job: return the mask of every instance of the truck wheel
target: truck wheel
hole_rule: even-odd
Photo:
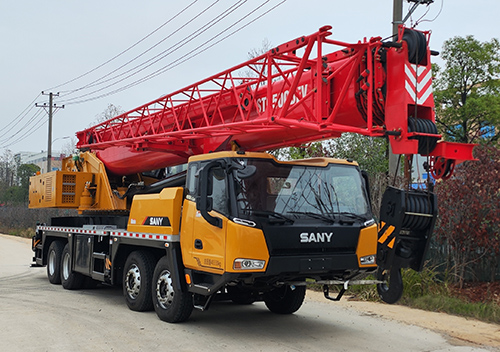
[[[133,251],[128,257],[126,261],[123,276],[123,292],[128,308],[134,311],[147,311],[152,310],[153,307],[151,297],[151,285],[154,266],[154,262],[153,258],[149,253],[142,251]]]
[[[82,287],[84,279],[83,275],[79,273],[73,272],[71,266],[72,262],[72,258],[70,252],[69,243],[64,246],[62,253],[60,272],[61,276],[61,281],[63,288],[70,290],[74,290],[79,289]]]
[[[401,268],[392,268],[389,270],[382,270],[379,266],[377,273],[377,279],[385,282],[377,285],[377,290],[381,299],[385,302],[389,304],[396,303],[402,297],[403,291],[403,285],[401,273]]]
[[[270,311],[274,313],[283,314],[291,314],[297,311],[301,306],[304,300],[306,291],[306,286],[297,286],[293,289],[290,285],[286,285],[275,289],[265,294],[264,299],[265,304]]]
[[[171,323],[186,321],[192,313],[193,307],[192,294],[186,290],[183,292],[175,288],[173,282],[173,275],[176,275],[170,267],[168,259],[164,255],[158,262],[155,268],[153,276],[153,282],[152,297],[155,311],[161,320]]]
[[[61,241],[53,241],[50,245],[48,250],[47,257],[47,274],[50,284],[61,284],[61,260],[62,254],[64,247],[64,243]]]

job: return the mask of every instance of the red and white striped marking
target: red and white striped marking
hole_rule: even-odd
[[[82,234],[87,234],[104,235],[105,230],[92,230],[79,228],[71,227],[66,227],[44,226],[38,226],[37,229],[46,231],[61,232],[75,233]]]
[[[177,242],[180,240],[178,235],[155,234],[147,233],[137,233],[124,231],[102,230],[95,230],[72,227],[41,226],[38,226],[36,229],[46,231],[59,232],[75,234],[104,235],[109,235],[115,237],[141,239],[153,240],[173,242]]]
[[[430,66],[419,66],[412,64],[405,64],[405,87],[412,100],[416,102],[419,105],[424,105],[431,96],[433,92],[432,83],[432,71]]]
[[[171,242],[175,241],[179,241],[178,236],[178,235],[153,234],[145,233],[136,233],[124,231],[123,232],[117,231],[111,231],[110,234],[111,236],[129,238],[145,239],[156,240],[167,241]]]

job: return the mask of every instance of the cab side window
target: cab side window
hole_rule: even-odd
[[[228,190],[226,177],[224,170],[221,168],[215,168],[211,171],[212,185],[212,192],[213,206],[213,210],[218,212],[226,216],[230,215],[229,214],[228,197]]]
[[[194,201],[196,196],[196,190],[197,180],[196,175],[199,169],[199,164],[197,163],[193,163],[189,165],[187,176],[186,191],[186,198],[190,200]]]

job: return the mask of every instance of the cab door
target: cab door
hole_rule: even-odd
[[[227,178],[223,169],[219,167],[213,168],[208,174],[211,186],[210,197],[212,200],[210,216],[219,219],[219,227],[209,223],[202,215],[201,211],[197,209],[195,194],[199,194],[199,178],[194,176],[199,170],[200,164],[195,164],[189,166],[188,177],[187,193],[183,208],[183,215],[181,231],[181,246],[185,268],[219,274],[225,273],[225,260],[226,238],[229,202],[227,182]]]

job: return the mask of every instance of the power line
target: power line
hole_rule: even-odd
[[[28,129],[29,130],[24,131],[24,134],[15,140],[7,144],[1,145],[0,148],[6,148],[21,142],[40,130],[44,125],[48,123],[48,120],[44,118],[44,114],[43,116],[44,111],[42,110],[38,110],[36,114],[36,116],[40,116],[40,117],[36,123]],[[53,112],[53,117],[57,115],[60,111],[61,110],[57,110]],[[20,131],[17,132],[21,132],[21,129]]]
[[[199,13],[167,36],[143,52],[127,62],[116,69],[103,76],[84,86],[77,89],[71,90],[66,91],[69,95],[75,92],[88,88],[91,88],[103,84],[121,76],[137,68],[146,64],[164,53],[170,49],[167,49],[153,57],[129,70],[124,72],[109,79],[103,81],[103,79],[118,71],[122,68],[126,66],[153,49],[171,37],[185,27],[191,23],[203,14],[205,13],[217,3],[221,0],[217,0]]]
[[[53,101],[53,97],[59,96],[59,93],[51,93],[53,92],[45,93],[42,90],[42,95],[49,95],[49,100],[48,107],[46,103],[42,104],[37,104],[34,106],[44,108],[48,113],[48,136],[47,159],[47,172],[49,172],[53,169],[51,167],[52,153],[52,127],[53,111],[59,109],[63,109],[65,105],[57,106]]]
[[[1,148],[5,148],[10,146],[19,142],[27,137],[28,133],[34,130],[40,126],[37,125],[41,122],[45,122],[45,119],[39,115],[43,115],[43,111],[39,110],[34,114],[25,126],[24,126],[15,133],[1,142]],[[26,127],[30,129],[26,130],[24,128],[27,124],[33,122],[32,127]],[[24,134],[16,139],[14,138],[24,131]]]
[[[34,104],[39,97],[40,97],[41,93],[40,92],[19,115],[12,120],[6,125],[2,128],[3,134],[0,135],[0,139],[9,132],[16,126],[24,120],[24,119],[34,107]],[[10,128],[8,126],[12,125]]]
[[[247,18],[268,3],[271,0],[267,0],[262,4],[219,33],[174,61],[167,65],[166,65],[150,74],[126,85],[109,92],[93,97],[77,101],[65,102],[67,105],[78,104],[95,100],[126,90],[162,74],[208,50],[222,41],[233,35],[270,12],[279,6],[286,2],[286,0],[282,0],[282,1],[242,26],[215,42],[196,53],[194,52],[217,38]],[[90,95],[91,93],[85,95]]]
[[[183,13],[199,0],[195,0],[189,4],[176,14],[154,30],[144,37],[126,49],[121,52],[110,59],[81,75],[63,83],[46,90],[50,91],[73,82],[90,74],[118,58],[138,45],[175,19]]]
[[[104,90],[122,82],[132,77],[150,67],[175,52],[189,43],[193,40],[201,35],[220,21],[228,16],[238,8],[242,6],[248,0],[241,0],[235,4],[234,4],[213,19],[174,44],[165,50],[141,64],[136,66],[129,70],[104,82],[106,82],[119,77],[136,69],[147,64],[147,65],[119,80],[93,91],[79,96],[64,100],[64,103],[68,104],[75,104],[71,101],[77,100]],[[207,10],[208,8],[203,11],[197,17]],[[267,0],[264,4],[270,1],[271,0]]]

